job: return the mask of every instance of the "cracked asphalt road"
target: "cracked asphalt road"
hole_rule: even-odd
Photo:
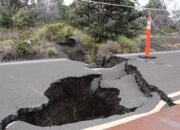
[[[48,100],[43,94],[49,86],[49,84],[59,79],[65,78],[71,76],[83,76],[89,74],[97,74],[101,73],[103,78],[102,83],[102,87],[112,87],[120,89],[120,96],[123,100],[119,104],[129,107],[143,105],[138,109],[134,112],[121,115],[115,115],[104,119],[100,118],[98,119],[74,123],[64,125],[60,126],[46,127],[40,127],[31,125],[24,122],[15,122],[7,127],[7,130],[68,130],[93,129],[104,129],[109,128],[118,123],[117,119],[118,120],[135,115],[148,112],[152,110],[161,100],[157,93],[152,93],[153,97],[149,98],[145,97],[138,88],[137,84],[133,79],[133,75],[125,75],[124,68],[124,63],[117,65],[112,68],[108,68],[90,69],[85,66],[84,63],[62,59],[58,60],[54,60],[31,62],[32,61],[0,64],[0,120],[1,120],[7,116],[16,112],[18,108],[27,107],[34,107],[42,104],[47,102]],[[180,52],[168,53],[169,52],[161,54],[153,54],[157,56],[157,59],[153,60],[149,60],[139,59],[136,55],[130,56],[124,56],[130,58],[129,63],[134,66],[140,71],[144,78],[148,83],[156,86],[165,92],[168,95],[180,91],[180,62],[179,55],[180,57]],[[176,100],[180,99],[180,96],[176,96],[171,99]],[[112,123],[110,125],[107,123],[116,121],[114,124]]]

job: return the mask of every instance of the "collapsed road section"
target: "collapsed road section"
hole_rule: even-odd
[[[29,126],[25,125],[25,128],[29,127],[40,130],[46,128],[50,129],[50,125],[54,130],[54,126],[58,126],[57,129],[65,129],[69,126],[73,126],[80,125],[77,129],[81,129],[95,125],[91,122],[97,122],[102,123],[129,116],[139,113],[143,113],[146,111],[150,110],[160,101],[155,97],[154,99],[154,93],[159,95],[160,98],[166,102],[170,106],[174,106],[173,99],[167,97],[168,91],[162,87],[162,85],[155,84],[151,85],[153,80],[147,78],[146,74],[144,74],[144,67],[140,66],[141,65],[148,66],[148,63],[141,63],[135,64],[126,59],[126,60],[118,64],[114,64],[114,67],[110,68],[89,69],[82,63],[74,61],[57,61],[61,63],[55,66],[49,62],[47,68],[46,66],[48,72],[51,76],[46,79],[46,74],[41,75],[40,82],[36,84],[37,89],[33,88],[34,94],[42,92],[44,93],[42,97],[46,97],[48,100],[46,104],[44,100],[41,106],[36,107],[32,107],[36,105],[25,105],[19,108],[18,101],[15,101],[18,106],[16,111],[8,112],[1,120],[1,129],[4,130],[8,125],[16,121],[25,122],[31,125]],[[33,65],[22,65],[27,67],[28,66],[28,73],[25,77],[29,77],[23,79],[26,80],[26,84],[21,85],[22,81],[15,83],[24,87],[28,86],[28,82],[37,80],[34,75],[30,76],[29,72],[32,68],[32,72],[37,74],[44,72],[45,69],[38,69],[35,71],[33,70],[35,66],[38,67],[38,64]],[[11,74],[10,80],[13,81],[13,76],[17,78],[18,80],[22,78],[20,73],[16,77],[16,71],[12,71],[6,76],[5,74],[6,79]],[[18,127],[17,125],[19,122],[12,124],[17,128],[8,127],[8,130],[20,130],[24,127]],[[27,73],[20,64],[15,67],[18,68],[19,72],[23,71],[23,75]],[[51,83],[49,88],[49,86],[43,89],[39,86],[44,86],[43,82]],[[42,64],[39,64],[39,68],[43,68]],[[52,76],[49,70],[53,71]],[[11,66],[6,67],[11,70]],[[52,83],[55,79],[60,79]],[[7,83],[7,87],[12,88]],[[130,102],[134,105],[129,106]],[[155,64],[154,67],[160,67]],[[54,74],[56,77],[51,78]],[[1,84],[6,80],[2,80]],[[155,99],[154,103],[151,101]],[[32,92],[28,91],[27,94]],[[142,93],[146,98],[141,95]],[[135,98],[130,95],[136,96]],[[117,119],[115,116],[112,115],[117,115]],[[21,102],[24,100],[18,100]],[[149,109],[145,109],[146,106]],[[166,71],[168,69],[165,67]],[[138,93],[140,95],[135,95]],[[137,99],[139,101],[137,104]],[[76,72],[73,70],[77,70]],[[151,72],[153,73],[157,71]],[[81,74],[77,73],[81,72]],[[35,84],[31,85],[35,86]],[[128,97],[130,99],[125,98]],[[57,68],[54,70],[52,69]],[[55,73],[60,72],[57,74]],[[65,74],[62,76],[60,75]],[[42,127],[35,127],[40,126]]]

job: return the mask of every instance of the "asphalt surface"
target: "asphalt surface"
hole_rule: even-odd
[[[44,92],[48,89],[50,84],[55,81],[62,78],[71,77],[82,76],[90,74],[94,74],[99,73],[89,69],[79,62],[74,62],[69,60],[65,60],[61,59],[63,60],[59,60],[51,62],[37,62],[33,63],[27,62],[29,63],[11,64],[1,64],[0,67],[0,120],[1,120],[7,116],[12,114],[16,112],[19,108],[34,107],[42,104],[48,102],[48,99],[44,96]]]
[[[158,88],[162,90],[167,94],[173,93],[179,91],[180,91],[180,69],[180,53],[178,52],[174,52],[176,53],[166,54],[157,54],[159,55],[154,54],[157,58],[153,60],[149,60],[143,59],[136,57],[130,58],[129,64],[130,64],[137,67],[137,68],[141,73],[143,76],[143,77],[149,84],[157,86]]]
[[[119,97],[122,99],[120,104],[126,107],[133,107],[138,106],[142,104],[142,106],[134,112],[122,115],[116,115],[103,119],[101,118],[93,120],[85,121],[63,125],[62,126],[42,127],[34,126],[30,124],[23,122],[15,122],[11,124],[7,127],[7,130],[72,130],[89,129],[87,130],[110,128],[113,124],[109,126],[105,124],[115,121],[128,117],[151,111],[160,102],[160,98],[157,93],[153,93],[153,97],[149,98],[145,97],[139,89],[134,79],[134,75],[127,75],[124,71],[124,63],[117,65],[112,68],[101,68],[91,69],[87,68],[85,64],[80,62],[63,59],[58,60],[38,61],[34,61],[10,63],[0,64],[0,121],[7,116],[15,113],[18,108],[30,107],[34,107],[42,104],[48,102],[48,100],[43,94],[47,89],[51,83],[59,79],[70,77],[78,77],[90,74],[97,74],[101,73],[103,78],[101,85],[103,87],[112,87],[120,89],[120,93]],[[155,54],[158,58],[154,60],[147,60],[138,58],[136,55],[124,56],[130,58],[129,64],[136,66],[148,83],[157,86],[167,94],[172,94],[172,93],[180,91],[180,62],[179,55],[180,57],[180,52],[170,52],[172,53]],[[180,95],[172,98],[174,101],[180,99]],[[92,83],[94,90],[97,86],[96,82]],[[101,127],[93,127],[95,126],[103,126]]]
[[[129,108],[138,107],[136,106],[140,106],[147,100],[147,96],[146,98],[141,91],[139,91],[138,85],[136,83],[134,79],[134,75],[129,75],[125,76],[120,79],[113,80],[109,81],[102,81],[101,86],[105,88],[118,88],[120,91],[119,99],[120,97],[121,99],[120,105],[125,106]]]

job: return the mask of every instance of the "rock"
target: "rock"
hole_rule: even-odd
[[[63,46],[74,47],[79,45],[77,44],[80,44],[78,40],[76,38],[70,37],[72,38],[69,38],[65,41],[61,41],[55,42],[59,45]]]
[[[85,62],[85,54],[84,50],[79,47],[69,48],[71,47],[63,47],[62,50],[68,57],[69,59],[77,61]]]
[[[97,66],[99,67],[110,68],[116,65],[125,61],[126,59],[122,57],[117,57],[112,54],[113,53],[109,53],[107,54],[104,56],[103,56],[101,61],[95,61],[97,62]]]

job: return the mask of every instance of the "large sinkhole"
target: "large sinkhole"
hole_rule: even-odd
[[[81,77],[70,77],[51,83],[50,87],[46,90],[44,94],[50,101],[46,104],[42,104],[41,106],[34,108],[23,108],[17,111],[17,115],[11,115],[4,119],[1,123],[1,130],[5,129],[8,124],[15,121],[23,121],[29,123],[33,125],[46,127],[47,126],[54,126],[81,121],[89,120],[94,119],[101,118],[105,118],[117,114],[122,114],[130,112],[135,111],[136,108],[127,108],[123,106],[119,105],[121,100],[122,99],[118,98],[120,91],[115,88],[103,88],[99,85],[97,85],[97,89],[93,90],[91,88],[91,84],[93,80],[98,78],[101,79],[101,75],[97,74],[92,74],[94,75],[89,75]],[[99,80],[100,85],[101,80]]]

